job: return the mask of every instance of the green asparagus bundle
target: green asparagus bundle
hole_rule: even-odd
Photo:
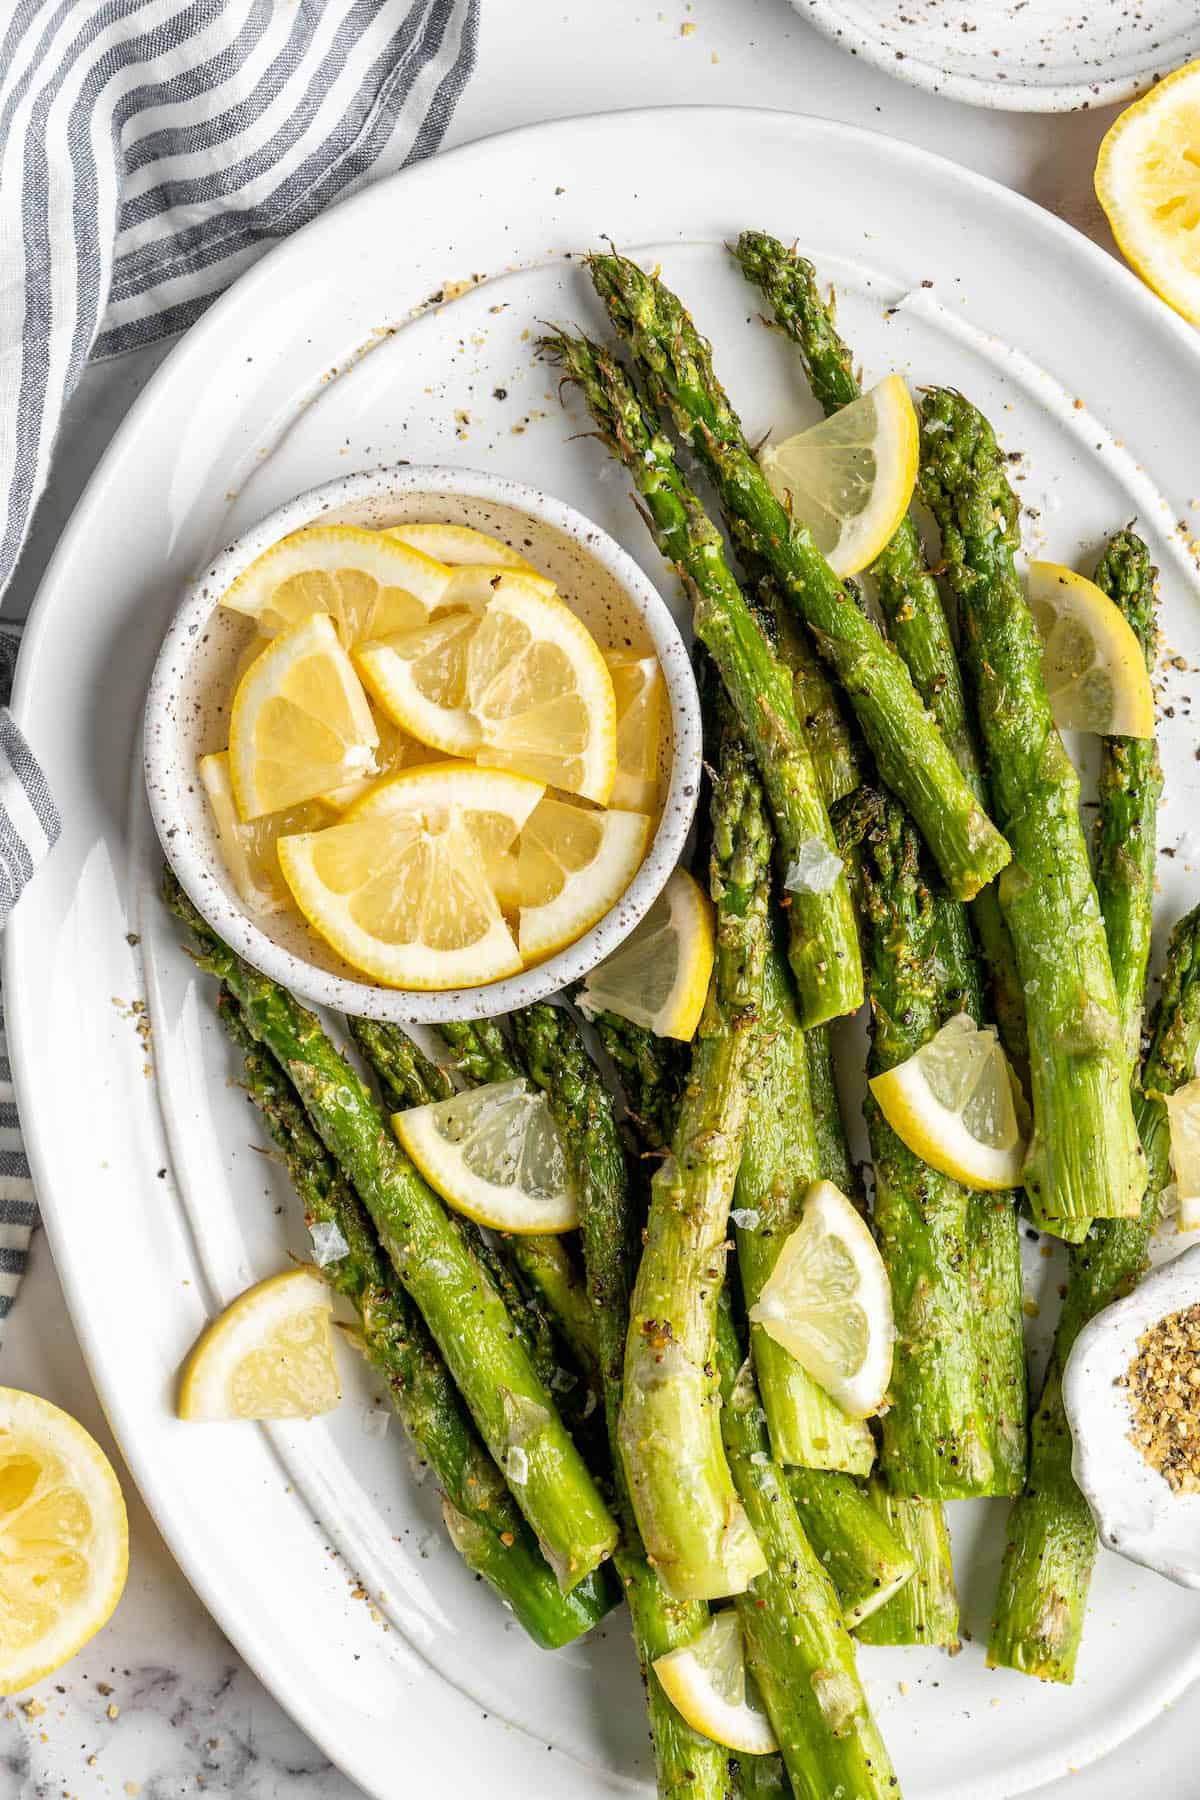
[[[655,406],[670,415],[682,439],[694,449],[712,477],[737,540],[751,558],[768,567],[787,600],[815,632],[818,646],[850,700],[884,780],[904,801],[923,832],[953,893],[968,899],[988,884],[1010,860],[1009,847],[983,811],[913,684],[907,666],[833,575],[806,528],[792,521],[771,490],[749,448],[740,423],[713,371],[711,349],[675,295],[627,259],[609,254],[588,259],[593,281],[619,333],[629,342],[645,374]]]
[[[384,1258],[368,1218],[347,1180],[314,1133],[294,1089],[273,1055],[251,1035],[235,999],[223,992],[218,1003],[220,1021],[243,1054],[245,1085],[285,1160],[310,1227],[321,1223],[337,1229],[346,1250],[321,1270],[330,1286],[354,1305],[360,1321],[354,1338],[387,1387],[416,1454],[432,1468],[443,1493],[443,1509],[448,1531],[468,1567],[491,1584],[535,1642],[546,1648],[558,1648],[590,1629],[615,1603],[614,1589],[598,1570],[564,1595],[470,1420],[421,1316]]]
[[[1019,1493],[1023,1481],[1025,1405],[1020,1277],[1014,1208],[1008,1205],[1010,1283],[999,1310],[1016,1350],[1003,1360],[1016,1385],[1002,1388],[980,1353],[971,1271],[972,1232],[979,1219],[972,1194],[950,1177],[928,1166],[899,1139],[871,1096],[866,1108],[875,1172],[875,1230],[891,1284],[897,1336],[888,1408],[882,1418],[881,1471],[895,1492],[932,1500]],[[919,840],[899,805],[876,791],[864,788],[835,809],[840,843],[857,885],[871,1008],[871,1075],[880,1074],[913,1056],[936,1032],[948,1011],[946,939],[941,927],[943,916],[921,874]]]
[[[356,1190],[400,1279],[420,1311],[488,1449],[509,1478],[514,1497],[565,1592],[574,1587],[609,1555],[617,1542],[617,1529],[492,1283],[434,1195],[399,1148],[384,1114],[356,1072],[324,1033],[317,1019],[274,982],[250,968],[210,930],[168,871],[164,878],[164,898],[197,939],[197,963],[224,983],[239,1002],[248,1030],[275,1055],[297,1090],[312,1125]]]
[[[916,1565],[913,1577],[857,1628],[859,1641],[876,1646],[909,1646],[923,1644],[955,1651],[960,1647],[958,1601],[955,1587],[950,1540],[941,1503],[894,1494],[878,1475],[869,1482],[870,1497],[897,1540],[906,1547]]]
[[[1146,978],[1149,961],[1157,835],[1157,814],[1163,783],[1156,739],[1105,738],[1100,772],[1100,806],[1097,823],[1096,885],[1108,941],[1128,1066],[1132,1075],[1138,1060]],[[1156,576],[1146,545],[1129,529],[1114,537],[1094,572],[1097,585],[1120,608],[1141,644],[1148,672],[1152,672],[1156,661]]]
[[[721,1420],[727,1456],[741,1500],[764,1549],[766,1565],[736,1600],[749,1666],[763,1699],[796,1800],[827,1800],[838,1793],[864,1800],[899,1794],[898,1783],[859,1679],[854,1648],[832,1581],[811,1547],[781,1469],[770,1458],[768,1439],[749,1361],[743,1363],[730,1309],[721,1306],[717,1350],[722,1396]]]
[[[953,639],[937,585],[928,567],[913,520],[907,515],[871,569],[891,640],[909,668],[915,686],[982,807],[989,801]],[[836,329],[832,300],[821,297],[813,264],[766,233],[745,230],[733,252],[747,279],[760,288],[771,307],[774,323],[797,345],[813,394],[828,416],[862,396],[850,351]],[[1023,1080],[1027,1066],[1023,995],[1010,939],[994,885],[981,891],[972,904],[972,913],[992,983],[994,1008],[1003,1043]]]
[[[763,1567],[762,1552],[735,1493],[721,1443],[713,1364],[717,1303],[724,1277],[727,1227],[749,1104],[747,1080],[754,1044],[768,932],[768,892],[771,845],[757,776],[745,744],[726,730],[713,792],[711,882],[718,913],[716,962],[673,1141],[673,1150],[653,1178],[645,1247],[632,1297],[619,1432],[622,1457],[643,1542],[665,1585],[678,1599],[705,1599],[740,1592]]]
[[[774,653],[728,565],[720,533],[703,512],[656,420],[640,401],[625,371],[603,348],[583,338],[562,334],[543,340],[542,348],[562,366],[565,379],[578,384],[604,443],[629,471],[660,550],[677,570],[691,596],[695,634],[710,653],[756,759],[774,822],[780,858],[785,870],[816,848],[833,854],[835,843],[796,707],[792,678]],[[840,872],[827,891],[803,887],[792,895],[788,914],[791,960],[802,1022],[810,1026],[856,1010],[862,999],[861,967],[848,888]]]
[[[1000,896],[1026,997],[1034,1128],[1024,1177],[1036,1221],[1046,1229],[1076,1237],[1093,1217],[1136,1216],[1146,1174],[1134,1126],[1111,961],[1078,813],[1079,780],[1053,723],[1041,670],[1041,643],[1014,569],[1019,510],[991,426],[962,396],[942,388],[923,398],[921,492],[941,529],[946,571],[959,602],[964,652],[987,752],[995,812],[1012,843],[1015,861],[1001,883]]]
[[[1097,1543],[1094,1519],[1071,1474],[1071,1438],[1062,1401],[1061,1374],[1079,1330],[1100,1310],[1134,1286],[1145,1266],[1150,1238],[1169,1176],[1169,1123],[1164,1100],[1191,1077],[1200,1043],[1200,911],[1198,907],[1177,925],[1170,941],[1161,992],[1134,1102],[1138,1126],[1150,1173],[1139,1220],[1099,1220],[1083,1244],[1072,1251],[1068,1286],[1044,1389],[1033,1419],[1031,1460],[1027,1487],[1010,1514],[1007,1544],[988,1647],[989,1661],[1047,1680],[1069,1683],[1073,1680]]]
[[[686,1725],[651,1670],[654,1659],[695,1639],[709,1620],[704,1602],[671,1599],[642,1547],[620,1456],[619,1427],[631,1293],[639,1254],[639,1221],[632,1204],[625,1161],[608,1094],[571,1018],[563,1009],[539,1003],[514,1016],[513,1028],[527,1073],[546,1094],[570,1158],[579,1191],[587,1284],[601,1369],[605,1412],[613,1458],[616,1508],[623,1536],[614,1558],[629,1604],[636,1648],[645,1683],[660,1800],[725,1800],[729,1785],[728,1753]],[[648,1072],[649,1055],[643,1054],[639,1065]]]

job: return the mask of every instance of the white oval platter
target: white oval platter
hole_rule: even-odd
[[[757,303],[721,247],[744,224],[798,238],[841,292],[841,321],[868,372],[959,384],[992,414],[1013,454],[1031,550],[1089,567],[1106,535],[1136,514],[1162,568],[1166,645],[1182,662],[1164,676],[1167,803],[1159,906],[1164,925],[1194,896],[1198,775],[1189,695],[1200,644],[1193,546],[1198,339],[1121,268],[1079,235],[1007,191],[901,143],[820,121],[760,112],[676,109],[540,125],[446,154],[364,192],[276,249],[183,339],[136,405],[96,473],[47,571],[23,651],[14,706],[59,799],[66,830],[5,937],[5,987],[22,1116],[50,1239],[85,1355],[136,1480],[182,1567],[242,1654],[329,1755],[374,1796],[448,1791],[485,1768],[497,1800],[547,1788],[569,1800],[642,1789],[650,1770],[636,1675],[619,1615],[586,1644],[553,1658],[533,1650],[442,1545],[431,1488],[416,1486],[398,1430],[372,1433],[373,1384],[345,1358],[346,1402],[333,1418],[304,1428],[188,1427],[172,1417],[173,1376],[211,1312],[307,1246],[278,1169],[267,1159],[212,1013],[210,983],[194,975],[155,896],[158,861],[141,784],[139,729],[146,679],[177,597],[213,553],[287,497],[338,474],[404,459],[480,466],[540,485],[597,519],[672,593],[617,471],[557,401],[555,375],[532,358],[539,320],[602,322],[576,256],[605,235],[664,270],[717,341],[719,364],[754,436],[814,414],[786,345],[760,327]],[[1006,1507],[980,1503],[953,1508],[968,1643],[955,1661],[922,1651],[867,1651],[863,1666],[909,1800],[1003,1800],[1082,1766],[1153,1719],[1200,1665],[1196,1602],[1144,1572],[1102,1555],[1077,1685],[1065,1692],[985,1668],[983,1652]],[[1059,1268],[1030,1248],[1029,1291],[1051,1314]]]
[[[1051,113],[1109,106],[1131,99],[1200,52],[1200,26],[1191,0],[1163,0],[1147,7],[1106,3],[1083,7],[1074,0],[1003,0],[987,5],[965,0],[791,0],[797,11],[845,51],[896,77],[942,97],[992,109]]]

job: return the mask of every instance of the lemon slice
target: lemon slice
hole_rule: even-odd
[[[340,1387],[333,1341],[330,1293],[313,1269],[299,1266],[261,1282],[239,1296],[201,1333],[181,1372],[177,1409],[180,1419],[204,1422],[314,1417],[333,1410],[340,1402]]]
[[[280,839],[279,862],[300,910],[319,933],[353,967],[385,985],[425,990],[475,985],[497,980],[521,968],[521,957],[490,882],[489,869],[509,850],[543,793],[541,785],[518,776],[459,764],[438,763],[406,771],[374,787],[339,823],[323,831]]]
[[[605,650],[603,654],[613,683],[616,711],[617,771],[609,802],[612,807],[652,814],[657,810],[659,757],[667,690],[658,657],[621,650]]]
[[[609,1010],[662,1036],[688,1041],[694,1036],[705,1003],[715,956],[714,913],[710,899],[686,871],[676,868],[661,893],[624,943],[588,976],[578,1000],[582,1010],[590,1015]]]
[[[1194,325],[1200,322],[1200,63],[1195,60],[1165,78],[1117,118],[1101,143],[1095,173],[1095,190],[1123,254],[1146,283]]]
[[[328,616],[316,614],[280,634],[248,668],[236,690],[232,707],[229,751],[231,780],[238,810],[243,822],[280,811],[374,771],[378,733],[361,684]]]
[[[894,374],[822,422],[760,452],[761,465],[774,494],[811,530],[816,544],[839,577],[851,576],[870,566],[893,537],[910,506],[919,465],[919,430],[912,402],[902,379]]]
[[[338,812],[343,812],[362,798],[379,780],[389,778],[403,769],[430,759],[426,747],[393,723],[381,709],[371,709],[379,741],[375,749],[375,773],[354,779],[322,795],[321,802]]]
[[[894,1329],[890,1287],[886,1270],[870,1230],[851,1202],[833,1183],[823,1180],[812,1183],[805,1196],[800,1223],[784,1242],[774,1268],[749,1316],[797,1360],[851,1418],[865,1418],[876,1414],[885,1399],[892,1368]]]
[[[507,900],[519,908],[518,944],[523,959],[543,958],[578,938],[609,911],[628,887],[644,858],[653,822],[643,814],[616,810],[594,811],[548,797],[541,800],[522,829],[516,862],[515,882]]]
[[[437,522],[423,522],[388,528],[387,535],[446,565],[456,566],[489,565],[495,568],[507,568],[530,574],[538,573],[520,553],[498,539],[471,527]]]
[[[481,620],[478,612],[462,611],[442,615],[414,630],[361,646],[355,653],[354,661],[366,687],[382,711],[397,725],[420,742],[451,755],[472,756],[482,741],[479,726],[466,704],[467,650]]]
[[[1189,1231],[1200,1228],[1200,1079],[1193,1079],[1165,1098],[1169,1123],[1171,1167],[1178,1194],[1177,1224],[1180,1231]]]
[[[1042,670],[1054,719],[1060,728],[1149,739],[1155,732],[1154,696],[1140,641],[1118,607],[1091,581],[1063,566],[1048,562],[1032,562],[1029,568],[1026,591],[1031,611],[1043,639]]]
[[[578,1200],[561,1139],[544,1095],[519,1078],[484,1085],[436,1103],[416,1107],[394,1115],[392,1122],[397,1137],[423,1175],[448,1205],[486,1227],[513,1233],[563,1233],[579,1226]]]
[[[222,605],[253,618],[260,631],[272,636],[319,612],[333,618],[345,646],[420,625],[440,603],[453,575],[449,568],[418,549],[394,539],[390,534],[343,525],[308,527],[280,540],[250,565],[223,596]]]
[[[11,1695],[39,1681],[77,1653],[108,1621],[124,1589],[128,1560],[127,1513],[115,1473],[100,1447],[81,1425],[46,1399],[0,1386],[0,1692]]]
[[[966,1013],[953,1016],[913,1057],[871,1080],[869,1085],[889,1125],[916,1156],[969,1188],[1000,1191],[1020,1184],[1026,1149],[1019,1113],[1024,1104],[994,1027],[978,1028]]]
[[[741,1754],[768,1755],[779,1746],[746,1668],[742,1631],[735,1609],[717,1612],[697,1637],[688,1644],[655,1659],[652,1665],[659,1683],[682,1718],[698,1733]]]
[[[475,757],[483,766],[510,769],[601,804],[608,803],[616,772],[616,713],[613,684],[601,652],[585,626],[559,598],[547,594],[521,574],[511,574],[500,580],[467,649],[467,703],[479,727],[481,741]]]
[[[330,821],[330,810],[317,799],[244,823],[239,819],[234,799],[227,751],[201,757],[198,769],[216,825],[222,857],[238,895],[253,912],[262,915],[275,914],[292,906],[292,897],[280,870],[276,847],[279,835],[317,829]]]

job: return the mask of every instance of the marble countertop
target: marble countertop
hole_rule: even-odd
[[[784,0],[608,0],[604,6],[568,8],[565,0],[485,0],[478,70],[457,111],[448,146],[539,119],[645,104],[712,103],[761,105],[837,118],[885,131],[945,154],[1032,197],[1111,248],[1089,180],[1097,146],[1112,114],[1097,112],[1057,117],[1000,114],[940,101],[860,65],[807,27]],[[20,1707],[0,1702],[0,1800],[107,1800],[124,1795],[163,1800],[200,1792],[224,1800],[352,1800],[359,1790],[337,1773],[272,1699],[206,1613],[177,1569],[127,1476],[132,1535],[129,1586],[113,1620],[85,1651]],[[24,618],[59,533],[117,425],[168,349],[160,347],[88,370],[67,413],[50,485],[4,608],[5,617]],[[44,1239],[38,1237],[20,1298],[0,1344],[0,1381],[44,1394],[83,1420],[122,1468],[72,1330]],[[1041,1791],[1047,1800],[1111,1800],[1134,1792],[1181,1800],[1193,1791],[1185,1707],[1179,1707],[1098,1767]]]

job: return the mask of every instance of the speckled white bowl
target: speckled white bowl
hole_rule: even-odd
[[[1131,1295],[1107,1307],[1081,1330],[1063,1372],[1063,1399],[1072,1433],[1074,1477],[1092,1512],[1101,1539],[1108,1548],[1189,1588],[1200,1588],[1200,1495],[1175,1493],[1164,1477],[1151,1467],[1129,1438],[1133,1420],[1127,1387],[1116,1385],[1134,1358],[1139,1337],[1157,1321],[1200,1302],[1200,1245],[1195,1245],[1147,1275]]]
[[[493,1016],[547,997],[582,976],[612,952],[649,908],[681,856],[695,810],[701,766],[701,728],[698,696],[688,652],[667,604],[630,556],[598,526],[566,504],[523,484],[476,470],[408,465],[355,474],[312,489],[272,513],[218,556],[185,596],[165,637],[151,678],[145,714],[145,774],[151,811],[165,854],[185,890],[210,924],[250,963],[308,1001],[358,1016],[417,1023]],[[234,666],[253,628],[217,603],[232,581],[273,542],[317,520],[380,527],[408,522],[440,520],[471,525],[513,544],[552,580],[602,644],[655,652],[662,666],[669,698],[670,729],[663,747],[661,819],[647,856],[620,902],[580,939],[544,963],[488,986],[431,992],[389,989],[366,982],[291,914],[256,919],[240,901],[226,873],[196,767],[198,757],[227,744],[229,696]]]

